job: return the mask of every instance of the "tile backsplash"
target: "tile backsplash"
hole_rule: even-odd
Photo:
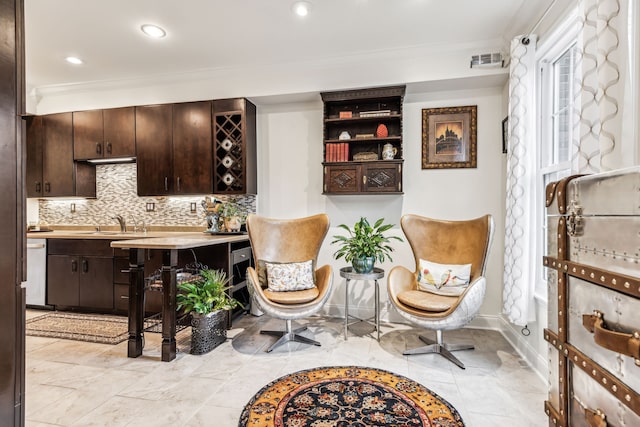
[[[128,226],[133,226],[135,221],[140,227],[143,221],[146,226],[206,226],[205,212],[201,204],[205,196],[141,197],[137,196],[136,173],[136,163],[127,164],[109,164],[96,166],[96,199],[42,199],[38,201],[39,218],[49,224],[83,226],[115,226],[119,223],[113,218],[117,215],[123,216]],[[224,201],[235,198],[237,202],[245,206],[249,212],[256,212],[256,195],[210,195]],[[154,205],[154,211],[148,211],[147,206]],[[195,212],[191,211],[195,203]]]

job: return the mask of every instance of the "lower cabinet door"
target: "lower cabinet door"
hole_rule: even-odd
[[[75,256],[59,255],[49,255],[47,269],[47,304],[53,305],[70,306],[79,306],[79,257]]]
[[[79,274],[80,278],[79,283],[79,305],[83,307],[113,309],[114,305],[113,272],[113,258],[109,257],[102,258],[98,257],[80,257]]]

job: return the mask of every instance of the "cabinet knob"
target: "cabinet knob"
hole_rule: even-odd
[[[177,191],[180,191],[180,177],[177,177],[176,182],[177,180]]]
[[[82,271],[83,273],[87,273],[88,271],[88,261],[85,259],[83,259],[82,262]]]
[[[96,154],[101,155],[102,153],[102,147],[101,143],[97,142],[96,145]]]
[[[112,147],[111,143],[107,141],[106,144],[106,150],[107,154],[111,154],[112,152]]]
[[[164,179],[164,183],[165,191],[168,191],[168,177],[165,176]]]
[[[38,193],[42,192],[41,191],[41,187],[42,187],[40,182],[36,182],[35,187],[35,191]]]
[[[72,272],[76,272],[78,271],[78,267],[77,262],[76,260],[72,260],[71,265],[71,270]]]
[[[44,187],[44,189],[45,193],[49,193],[51,188],[50,184],[49,182],[45,182]]]

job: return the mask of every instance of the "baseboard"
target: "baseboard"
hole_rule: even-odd
[[[510,323],[502,316],[486,316],[493,318],[490,320],[498,325],[497,330],[499,330],[505,338],[520,355],[538,375],[542,381],[546,384],[548,380],[548,360],[545,354],[539,354],[536,350],[530,343],[525,336],[520,333],[521,327],[516,327]]]

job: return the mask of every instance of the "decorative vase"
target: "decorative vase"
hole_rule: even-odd
[[[230,232],[239,232],[241,228],[241,222],[239,217],[237,216],[232,216],[230,217],[225,217],[224,219],[224,223],[225,231]]]
[[[379,138],[387,138],[388,136],[388,130],[385,124],[379,124],[376,131],[376,136]]]
[[[191,324],[192,328],[191,339],[191,354],[198,355],[208,353],[226,340],[227,334],[226,323],[227,325],[227,311],[223,310],[217,310],[206,315],[200,315],[192,312]]]
[[[219,232],[219,214],[214,213],[210,213],[206,215],[208,230],[208,231],[213,232]]]
[[[367,274],[373,271],[375,261],[375,257],[365,257],[361,258],[354,258],[352,261],[352,265],[354,272],[361,274]]]
[[[382,156],[383,160],[390,160],[394,159],[395,155],[397,154],[397,150],[392,144],[388,143],[383,146]]]

